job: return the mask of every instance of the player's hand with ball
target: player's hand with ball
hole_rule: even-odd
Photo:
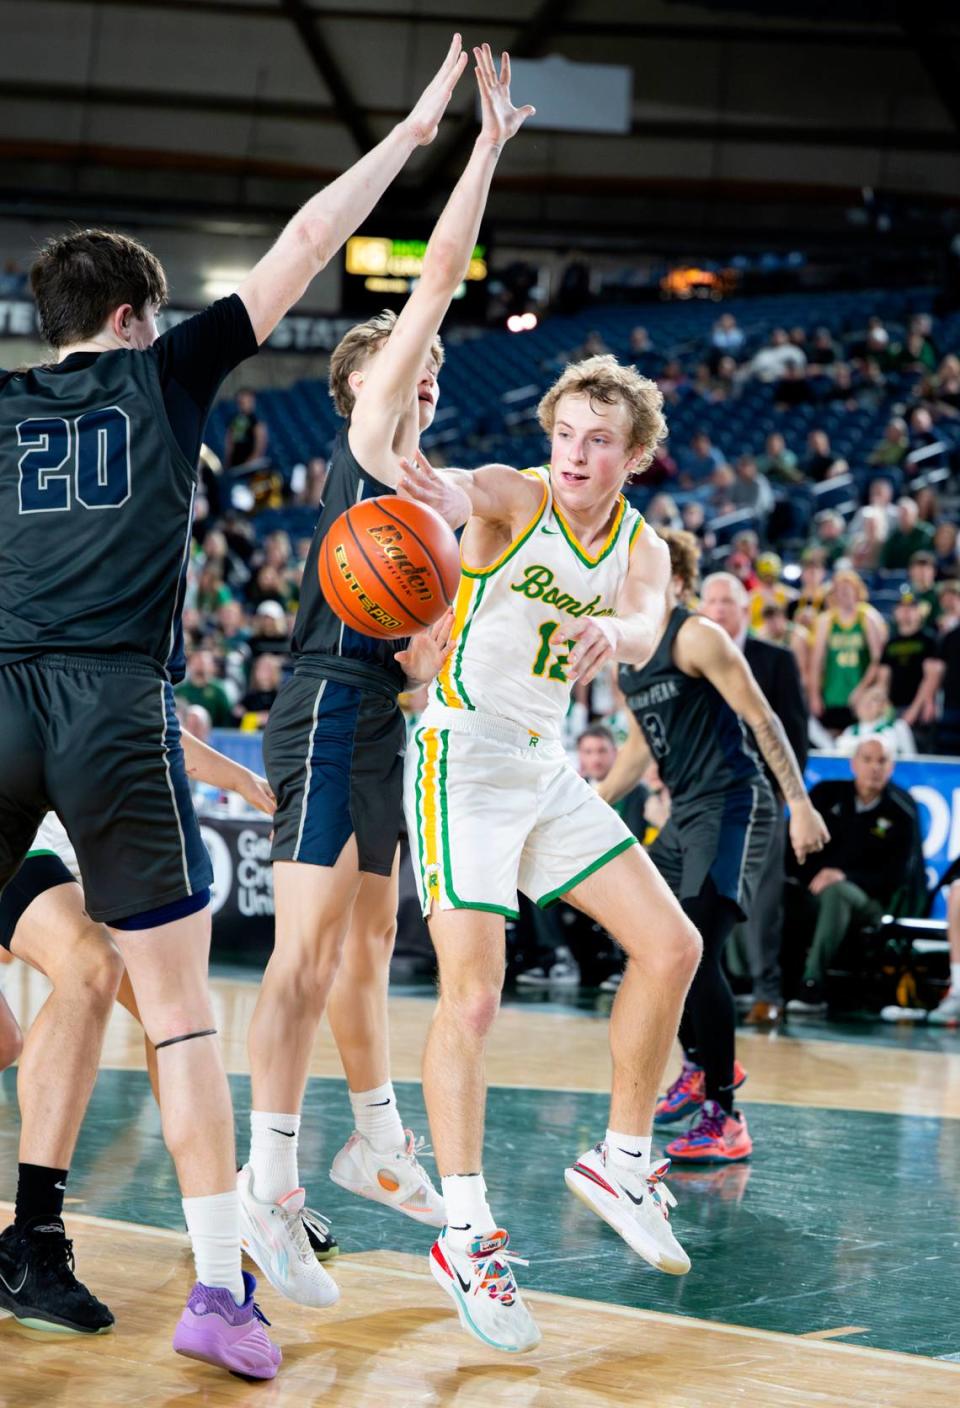
[[[510,95],[511,70],[509,54],[505,51],[501,55],[499,76],[489,43],[473,49],[476,66],[475,70],[480,94],[482,117],[480,140],[486,140],[496,147],[500,147],[516,134],[526,119],[535,114],[535,108],[530,105],[518,108],[513,105]]]
[[[449,608],[440,619],[429,629],[418,633],[411,638],[407,648],[394,654],[394,658],[404,671],[410,689],[430,683],[440,670],[452,648],[453,611]]]

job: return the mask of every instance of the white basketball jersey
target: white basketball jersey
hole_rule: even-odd
[[[51,811],[44,816],[30,849],[30,854],[43,853],[51,853],[59,857],[76,880],[81,880],[76,854],[63,825],[56,813]]]
[[[455,604],[453,636],[456,645],[431,688],[430,702],[451,708],[476,711],[514,722],[543,738],[559,738],[573,685],[564,671],[570,647],[562,628],[587,616],[616,616],[618,596],[627,574],[630,552],[645,523],[641,515],[620,496],[608,538],[595,554],[587,554],[552,498],[548,468],[522,471],[539,479],[545,492],[539,509],[517,539],[488,567],[474,568],[462,562],[462,577]]]

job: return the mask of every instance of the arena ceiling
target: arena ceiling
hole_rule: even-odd
[[[488,11],[472,0],[353,0],[341,6],[284,0],[0,0],[0,215],[144,218],[184,225],[254,230],[266,227],[375,143],[406,110],[459,28],[468,44],[485,39],[519,57],[560,55],[573,62],[628,65],[634,73],[630,132],[614,136],[539,129],[507,149],[489,212],[500,236],[551,243],[629,245],[666,239],[707,241],[746,226],[770,242],[848,231],[848,207],[869,187],[926,210],[948,209],[960,194],[960,21],[945,19],[957,8],[925,0],[903,2],[756,0],[489,0]],[[465,77],[436,144],[416,154],[388,199],[397,218],[421,218],[439,206],[462,164],[474,127],[472,88]]]

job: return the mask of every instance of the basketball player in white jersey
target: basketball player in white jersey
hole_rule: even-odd
[[[657,386],[609,357],[595,357],[568,368],[540,403],[540,422],[551,439],[551,465],[522,472],[497,464],[475,471],[433,471],[423,458],[408,466],[401,489],[467,524],[461,546],[463,576],[455,608],[452,653],[436,679],[406,758],[405,806],[420,896],[440,965],[439,1001],[424,1056],[423,1085],[448,1221],[429,1257],[432,1274],[454,1301],[463,1327],[489,1346],[509,1351],[529,1350],[541,1337],[518,1292],[507,1234],[490,1211],[482,1171],[485,1041],[498,1009],[504,974],[505,916],[516,915],[518,889],[542,906],[561,898],[585,911],[619,941],[630,959],[609,1021],[614,1084],[607,1133],[565,1173],[568,1184],[650,1264],[672,1274],[684,1274],[691,1264],[666,1220],[673,1199],[662,1180],[667,1165],[650,1163],[653,1108],[686,993],[701,954],[699,936],[622,820],[566,762],[560,734],[574,680],[589,681],[611,660],[640,664],[649,658],[662,625],[669,570],[668,550],[621,495],[627,477],[645,468],[666,431]]]

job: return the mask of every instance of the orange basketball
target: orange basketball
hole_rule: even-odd
[[[403,638],[437,622],[454,598],[460,578],[459,548],[453,532],[435,511],[422,504],[389,495],[361,501],[341,514],[326,533],[318,559],[319,584],[327,602],[342,621],[362,634],[384,639]]]

